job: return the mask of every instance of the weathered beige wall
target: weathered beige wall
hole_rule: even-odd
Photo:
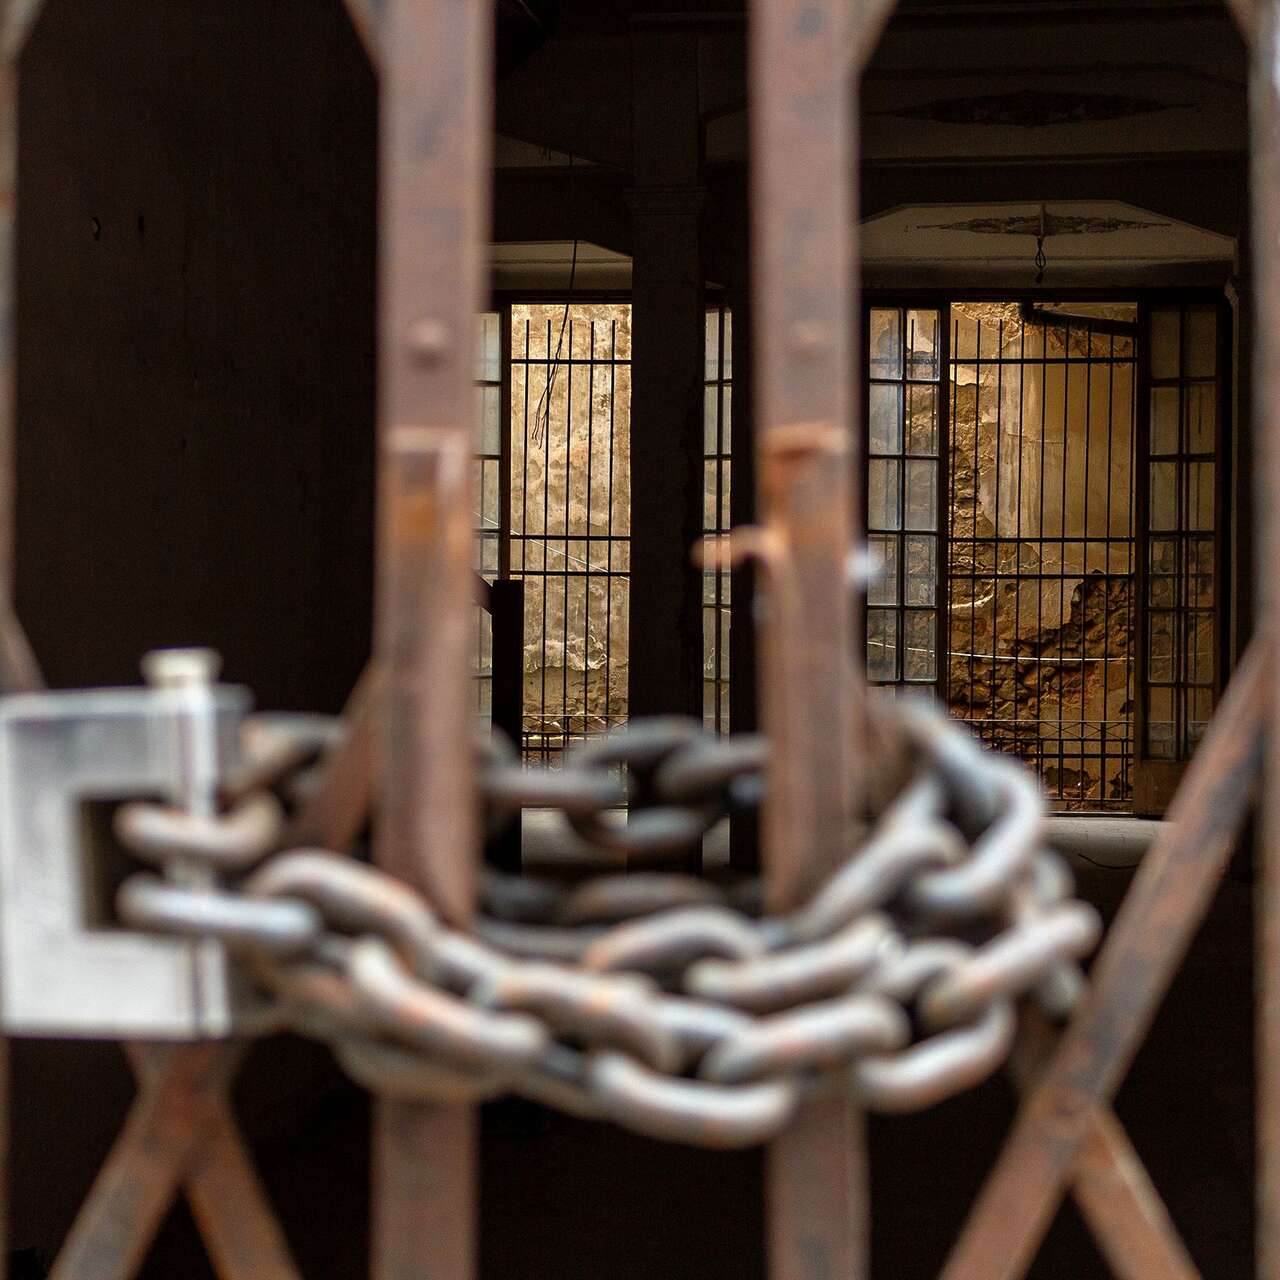
[[[1125,799],[1126,785],[1114,765],[1103,779],[1094,761],[1104,729],[1116,741],[1132,711],[1130,684],[1133,630],[1131,575],[1133,372],[1130,364],[1036,364],[1044,356],[1062,358],[1065,333],[1057,328],[1024,327],[1013,305],[963,304],[955,309],[958,320],[951,380],[952,537],[949,550],[950,610],[946,629],[952,706],[967,718],[1008,723],[988,725],[987,735],[1034,761],[1043,753],[1046,784],[1084,808],[1098,799]],[[1131,355],[1131,341],[1098,335],[1091,340],[1094,357]],[[977,321],[981,321],[982,361],[991,360],[1001,342],[1004,357],[1032,361],[1024,366],[979,362]],[[1071,355],[1084,357],[1088,337],[1072,332]],[[1109,536],[1119,540],[1108,546],[1083,540]],[[1060,759],[1060,739],[1070,743]]]

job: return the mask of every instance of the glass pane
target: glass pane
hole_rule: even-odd
[[[1214,621],[1212,612],[1196,610],[1186,615],[1186,679],[1188,683],[1209,686],[1213,684],[1214,668]]]
[[[1155,759],[1176,759],[1177,744],[1175,738],[1174,707],[1175,690],[1167,688],[1154,688],[1150,690],[1146,734],[1147,755]]]
[[[1215,463],[1207,462],[1192,462],[1188,464],[1185,527],[1190,530],[1212,530],[1214,526],[1215,492]]]
[[[868,465],[868,525],[869,529],[895,530],[901,527],[899,500],[899,462],[871,459]]]
[[[1161,609],[1172,609],[1176,607],[1177,601],[1177,578],[1172,575],[1151,575],[1148,580],[1148,601],[1151,607]]]
[[[1189,310],[1187,314],[1186,346],[1183,376],[1191,378],[1213,378],[1217,374],[1217,310],[1211,307],[1197,307]]]
[[[872,384],[869,393],[869,453],[874,454],[895,454],[902,452],[902,389],[900,385],[888,384]]]
[[[704,440],[703,447],[704,453],[709,455],[718,453],[719,435],[719,386],[704,386],[704,405],[703,409],[704,429]]]
[[[869,539],[870,548],[875,564],[872,577],[868,585],[867,602],[874,605],[890,605],[898,603],[898,536],[872,535]]]
[[[936,677],[936,614],[932,612],[909,611],[905,614],[904,679],[911,681],[933,681]]]
[[[1179,354],[1180,317],[1177,309],[1163,309],[1152,312],[1150,320],[1151,354],[1151,377],[1158,379],[1172,379],[1180,376]]]
[[[479,435],[477,453],[496,456],[500,453],[501,445],[500,418],[500,387],[493,385],[475,387],[476,406]]]
[[[937,388],[915,386],[909,388],[908,419],[906,437],[906,453],[919,455],[936,455],[938,450],[937,435]]]
[[[705,365],[704,380],[709,381],[717,380],[719,376],[719,313],[715,309],[706,313],[705,336]]]
[[[1151,398],[1150,449],[1151,455],[1171,455],[1179,452],[1179,411],[1181,400],[1181,393],[1179,387],[1157,387],[1152,389]]]
[[[903,357],[902,348],[901,313],[896,309],[873,309],[870,314],[869,337],[869,368],[871,379],[893,380],[901,378]]]
[[[1174,539],[1154,538],[1150,542],[1150,573],[1155,574],[1176,574],[1179,570],[1178,541]]]
[[[1177,531],[1179,527],[1177,504],[1177,462],[1152,462],[1151,470],[1149,529],[1163,531]]]
[[[1186,451],[1190,453],[1214,453],[1216,446],[1217,424],[1217,388],[1215,384],[1189,386],[1185,388],[1187,412]]]
[[[912,379],[936,381],[939,376],[938,353],[939,313],[935,310],[922,311],[912,310],[907,312],[907,333],[908,365],[907,376]]]
[[[1177,616],[1174,612],[1153,610],[1149,615],[1148,628],[1148,680],[1153,683],[1171,683],[1176,679],[1175,622]]]
[[[905,527],[917,530],[933,530],[937,528],[937,463],[933,461],[907,460],[906,465],[906,514]]]
[[[927,535],[908,535],[905,540],[905,603],[912,605],[934,605],[936,596],[937,572],[937,538]]]
[[[1213,698],[1212,691],[1205,689],[1192,689],[1187,692],[1186,717],[1186,739],[1183,750],[1188,755],[1194,750],[1203,737],[1213,714]]]
[[[898,679],[897,660],[897,613],[889,610],[873,609],[868,611],[867,624],[867,648],[868,678],[874,681],[892,681]]]
[[[1190,606],[1209,608],[1214,604],[1214,574],[1215,546],[1212,538],[1199,537],[1187,539],[1187,601]]]
[[[732,311],[726,307],[723,312],[723,347],[722,351],[723,377],[725,381],[732,381],[732,350],[733,336]]]
[[[474,380],[480,382],[497,382],[500,378],[500,315],[496,312],[486,312],[477,316],[476,341],[476,367]]]

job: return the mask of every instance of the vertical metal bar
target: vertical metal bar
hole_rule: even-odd
[[[573,580],[569,548],[570,544],[572,497],[571,474],[574,419],[573,394],[573,321],[570,307],[566,304],[568,319],[569,348],[565,366],[566,383],[565,440],[564,539],[561,558],[563,568],[562,585],[562,632],[561,641],[562,687],[560,718],[562,730],[562,757],[568,750],[572,740],[572,719],[569,700],[569,618],[571,597],[570,590]]]
[[[1280,481],[1280,84],[1275,73],[1280,64],[1280,0],[1256,0],[1253,9],[1253,64],[1251,69],[1253,234],[1258,306],[1254,361],[1255,448],[1260,464],[1258,551],[1261,559],[1254,570],[1264,593],[1262,620],[1272,646],[1280,635],[1280,591],[1274,570],[1280,562],[1280,518],[1275,513],[1276,484]],[[1280,707],[1273,703],[1269,711],[1265,790],[1262,805],[1261,877],[1257,898],[1256,938],[1259,993],[1257,1032],[1258,1277],[1268,1279],[1280,1273]]]
[[[1099,728],[1101,757],[1100,774],[1100,801],[1105,806],[1109,798],[1107,785],[1108,767],[1112,758],[1110,750],[1111,708],[1111,692],[1110,679],[1112,660],[1110,636],[1112,563],[1111,512],[1112,508],[1115,371],[1116,339],[1113,333],[1109,339],[1108,356],[1106,474],[1104,512],[1103,554],[1105,563],[1104,578],[1102,680],[1102,721]]]
[[[27,36],[42,8],[43,0],[0,0],[0,39],[3,43],[0,71],[0,683],[6,693],[36,691],[44,686],[41,672],[14,611],[15,480],[14,475],[15,424],[15,276],[18,139],[18,60]],[[0,1247],[0,1272],[5,1267]],[[3,1247],[3,1230],[0,1226],[0,1243]]]
[[[614,317],[610,323],[610,351],[609,432],[606,545],[607,551],[605,663],[605,730],[612,727],[610,709],[612,705],[612,625],[614,564],[614,489],[617,347],[617,321]]]
[[[940,303],[937,311],[938,365],[936,401],[938,492],[934,567],[935,579],[935,630],[936,676],[935,691],[942,706],[949,705],[951,679],[950,602],[951,594],[949,553],[953,507],[950,493],[952,415],[946,389],[952,377],[951,312],[949,303]]]
[[[542,608],[540,638],[540,707],[539,738],[542,761],[548,761],[550,754],[547,731],[547,634],[549,611],[550,554],[549,501],[550,471],[550,429],[552,384],[551,345],[551,322],[548,316],[545,327],[543,401],[545,405],[541,426],[544,455],[541,479],[543,494],[543,505],[541,533],[542,559]],[[539,428],[535,415],[535,438]]]
[[[1016,469],[1014,534],[1014,624],[1013,628],[1014,646],[1012,693],[1012,736],[1016,753],[1021,757],[1023,737],[1019,721],[1019,691],[1022,683],[1017,660],[1017,642],[1021,635],[1022,557],[1022,521],[1023,471],[1025,455],[1025,414],[1027,370],[1025,346],[1027,325],[1025,321],[1020,325],[1018,367],[1018,447]]]
[[[483,245],[489,214],[493,17],[487,0],[387,0],[384,74],[381,89],[380,485],[377,644],[387,679],[386,739],[376,851],[380,865],[423,890],[444,917],[463,924],[471,913],[478,845],[470,752],[457,748],[470,740],[470,686],[472,374],[476,316],[485,294]],[[463,1280],[475,1272],[473,1109],[381,1100],[375,1118],[374,1280]]]
[[[499,341],[499,448],[498,577],[505,580],[511,578],[512,470],[512,359],[511,308],[509,302],[498,307]],[[518,735],[514,742],[520,746]]]
[[[592,501],[594,437],[594,403],[596,356],[596,320],[591,318],[588,330],[589,344],[587,407],[587,435],[586,490],[584,559],[583,688],[583,727],[584,737],[589,730],[590,716],[590,613],[593,567],[593,551],[595,544],[593,538]],[[607,713],[607,690],[605,708]]]
[[[0,12],[0,35],[3,41],[0,69],[0,687],[7,693],[37,690],[44,685],[41,672],[14,611],[15,546],[15,326],[17,173],[18,163],[18,59],[28,34],[41,9],[44,0],[6,0]],[[10,1057],[8,1040],[0,1040],[0,1280],[7,1275],[9,1232],[9,1121]]]
[[[847,569],[856,521],[853,477],[861,461],[861,437],[854,429],[856,274],[853,239],[856,222],[856,115],[845,47],[849,6],[840,0],[751,0],[749,27],[753,243],[754,362],[757,392],[756,436],[762,519],[778,551],[768,577],[768,624],[763,637],[761,698],[772,749],[764,836],[768,897],[773,909],[787,909],[812,890],[848,851],[854,764],[861,758],[862,679],[854,664],[855,622]],[[772,1145],[767,1165],[770,1274],[792,1280],[866,1275],[868,1232],[865,1144],[860,1113],[842,1099],[804,1106],[793,1127]],[[868,21],[870,5],[855,9],[859,26]]]
[[[1085,400],[1083,487],[1082,528],[1082,560],[1080,650],[1080,697],[1078,739],[1081,800],[1087,799],[1086,778],[1086,755],[1085,748],[1088,663],[1086,651],[1086,629],[1084,613],[1087,606],[1087,590],[1089,579],[1089,560],[1091,545],[1089,521],[1090,453],[1091,447],[1092,413],[1093,328],[1091,322],[1086,329]],[[1099,798],[1103,792],[1102,780],[1105,770],[1105,745],[1099,741],[1101,757],[1099,765]],[[1105,663],[1102,669],[1105,703],[1105,684],[1106,670]],[[1104,578],[1104,612],[1106,596],[1106,583]]]
[[[997,330],[996,405],[994,455],[994,509],[992,551],[993,558],[992,575],[991,680],[989,694],[989,714],[994,716],[997,708],[1000,580],[1001,520],[1001,477],[1000,454],[1003,414],[1004,368],[1004,319],[1000,318]],[[1003,746],[998,726],[993,726],[993,740]]]
[[[1070,350],[1071,328],[1069,321],[1064,325],[1062,433],[1062,447],[1060,485],[1058,582],[1059,597],[1058,620],[1058,657],[1057,678],[1060,691],[1066,669],[1065,638],[1068,603],[1065,592],[1067,567],[1067,485],[1068,443],[1070,420]],[[1059,694],[1057,709],[1058,782],[1054,799],[1061,801],[1068,799],[1065,781],[1066,769],[1064,730],[1065,722],[1065,699]]]

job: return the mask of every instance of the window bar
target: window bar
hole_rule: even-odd
[[[950,586],[945,604],[947,621],[946,640],[946,661],[949,676],[953,668],[953,660],[958,648],[957,637],[958,614],[954,606],[954,585],[958,577],[952,555],[952,548],[958,536],[956,525],[959,468],[956,464],[956,449],[958,445],[959,401],[959,383],[949,368],[944,374],[950,386],[951,411],[950,419],[954,427],[948,456],[949,486],[950,499],[946,522],[943,526],[944,545],[941,551],[951,569]],[[960,319],[956,314],[952,328],[952,358],[958,358],[960,351]],[[967,706],[964,715],[965,720],[972,717],[971,706]],[[971,685],[966,685],[965,694],[968,702]],[[952,682],[948,678],[948,695]]]
[[[564,541],[561,552],[561,562],[563,566],[562,586],[561,681],[561,761],[570,746],[573,718],[570,710],[569,689],[569,628],[571,573],[570,538],[573,499],[571,482],[572,472],[573,380],[573,335],[574,319],[571,308],[568,314],[568,352],[564,362],[566,386],[565,419],[564,423],[565,445],[564,502]],[[548,407],[552,398],[548,395]]]
[[[386,6],[380,133],[383,180],[379,346],[379,444],[382,475],[376,640],[388,692],[375,855],[382,868],[423,890],[443,916],[458,926],[470,917],[479,844],[470,752],[457,750],[472,730],[468,612],[472,606],[471,489],[473,334],[485,293],[481,238],[489,199],[493,21],[491,6],[481,0],[389,0]],[[374,1280],[467,1280],[475,1271],[475,1147],[473,1107],[380,1099],[374,1121]],[[423,118],[437,125],[424,133]]]
[[[1021,591],[1023,532],[1023,474],[1025,459],[1026,351],[1026,336],[1027,326],[1022,324],[1019,338],[1018,389],[1018,447],[1016,473],[1015,512],[1015,535],[1013,572],[1015,576],[1014,607],[1014,638],[1021,637]],[[1012,731],[1015,753],[1023,756],[1025,738],[1020,724],[1018,698],[1022,682],[1015,643],[1013,663]]]
[[[592,512],[594,435],[594,407],[596,340],[596,319],[590,318],[588,325],[589,354],[587,400],[587,434],[585,524],[584,557],[586,564],[586,575],[584,579],[583,614],[583,728],[585,736],[590,722],[591,690],[590,641],[591,592],[594,543],[592,539],[593,529]],[[603,705],[607,714],[607,691]]]
[[[523,349],[525,362],[521,365],[523,446],[521,456],[522,475],[521,498],[520,556],[519,565],[522,575],[527,575],[529,554],[528,523],[529,505],[529,401],[530,395],[529,374],[530,366],[528,362],[532,333],[531,320],[526,316],[523,321],[524,336]],[[527,755],[529,736],[527,718],[522,712],[522,753]],[[526,630],[525,643],[527,647],[528,635]],[[545,600],[543,607],[545,617]]]
[[[1036,772],[1043,778],[1045,774],[1045,742],[1043,728],[1044,706],[1044,664],[1041,651],[1041,639],[1045,633],[1043,620],[1045,584],[1044,569],[1045,537],[1045,467],[1047,455],[1047,411],[1049,395],[1048,324],[1042,320],[1040,328],[1042,371],[1040,393],[1041,418],[1040,427],[1040,452],[1038,488],[1038,517],[1036,546],[1038,583],[1036,592],[1037,604],[1036,684],[1037,692],[1036,723]]]
[[[610,385],[609,408],[609,433],[606,546],[607,564],[605,626],[605,713],[604,727],[606,731],[612,727],[612,636],[614,552],[614,490],[617,346],[617,320],[610,319],[610,354],[609,371]]]
[[[539,756],[544,763],[549,759],[547,724],[547,619],[549,615],[550,549],[549,497],[550,485],[550,443],[551,423],[550,418],[551,322],[549,316],[545,322],[545,332],[542,393],[546,398],[546,408],[542,413],[542,440],[544,456],[541,477],[543,505],[541,535],[542,566],[541,570],[542,588],[541,630],[539,639],[540,653]],[[535,432],[540,428],[535,417]]]
[[[994,455],[994,510],[992,552],[991,670],[989,696],[989,706],[994,713],[997,709],[999,613],[1001,568],[1000,563],[1001,541],[1001,475],[1000,454],[1002,426],[1004,379],[1004,321],[1002,317],[997,325],[996,408]]]
[[[1113,413],[1115,389],[1115,333],[1109,335],[1108,346],[1109,363],[1107,373],[1106,480],[1105,484],[1104,517],[1105,540],[1103,545],[1104,567],[1102,686],[1102,717],[1099,729],[1102,754],[1099,789],[1102,804],[1112,799],[1110,783],[1110,766],[1113,759],[1111,735],[1111,684],[1112,660],[1110,626],[1111,622],[1111,587],[1113,575],[1112,556]]]
[[[1087,679],[1088,662],[1086,657],[1088,592],[1092,543],[1089,521],[1089,508],[1092,414],[1093,327],[1091,322],[1086,325],[1085,397],[1083,496],[1082,505],[1082,566],[1080,649],[1080,694],[1078,740],[1079,771],[1078,800],[1084,801],[1092,784],[1088,783],[1085,764],[1086,718],[1088,698]],[[1099,766],[1099,796],[1102,790],[1102,778],[1105,773],[1105,747],[1100,743],[1102,754]],[[1106,665],[1101,670],[1105,694]]]
[[[1062,382],[1062,438],[1060,483],[1058,585],[1059,602],[1058,615],[1058,671],[1057,682],[1059,686],[1056,723],[1057,733],[1058,776],[1055,799],[1067,800],[1068,788],[1066,784],[1066,754],[1064,738],[1065,712],[1062,679],[1066,666],[1065,639],[1068,602],[1066,596],[1066,578],[1068,550],[1067,535],[1067,473],[1070,418],[1070,351],[1071,329],[1069,321],[1065,323],[1063,339],[1064,355]]]

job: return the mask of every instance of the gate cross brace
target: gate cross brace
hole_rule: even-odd
[[[1176,1230],[1165,1205],[1120,1122],[1109,1107],[1102,1106],[1092,1114],[1080,1156],[1072,1170],[1071,1191],[1084,1220],[1118,1280],[1199,1280],[1199,1274]],[[1029,1012],[1023,1017],[1009,1070],[1023,1095],[1031,1092],[1050,1058],[1058,1038],[1052,1028]]]
[[[128,1044],[126,1050],[142,1090],[59,1255],[50,1280],[125,1280],[136,1271],[179,1185],[184,1183],[194,1218],[221,1280],[301,1280],[235,1124],[227,1093],[244,1048],[237,1043],[215,1042],[184,1046]],[[357,836],[368,815],[373,772],[372,749],[379,679],[371,663],[356,685],[343,713],[348,731],[322,762],[319,785],[293,820],[287,842],[345,850]]]
[[[1023,1105],[999,1159],[944,1270],[941,1280],[1018,1280],[1025,1275],[1073,1173],[1098,1154],[1095,1121],[1120,1085],[1222,876],[1261,771],[1264,733],[1272,697],[1270,659],[1265,640],[1254,640],[1246,652],[1171,807],[1168,822],[1146,856],[1094,966],[1088,994]]]
[[[184,1186],[193,1214],[217,1274],[225,1280],[301,1280],[238,1132],[227,1092],[243,1052],[242,1044],[208,1042],[194,1045],[128,1044],[126,1051],[140,1084],[140,1093],[55,1263],[50,1280],[124,1280],[135,1273],[180,1186]]]

